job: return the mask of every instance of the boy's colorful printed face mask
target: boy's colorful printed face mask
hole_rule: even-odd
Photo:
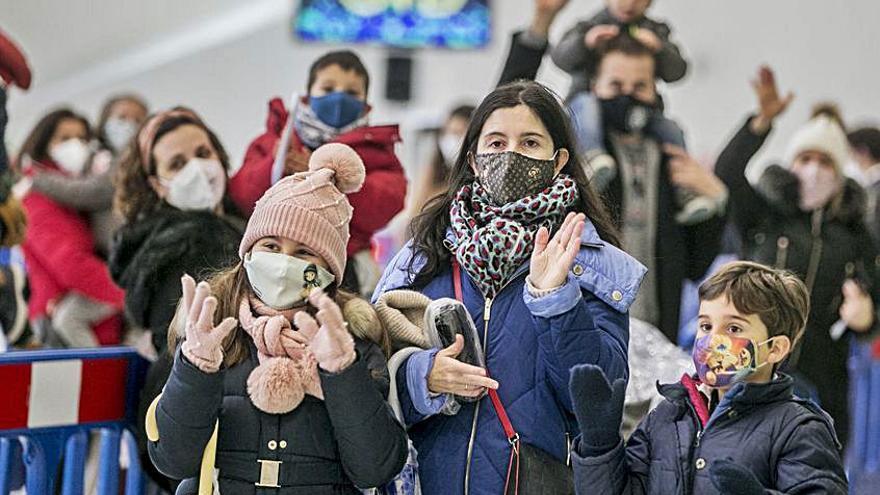
[[[702,383],[712,387],[725,388],[742,381],[769,363],[765,362],[758,364],[757,351],[759,347],[773,340],[773,337],[757,344],[752,339],[716,334],[709,334],[699,338],[695,342],[692,355],[697,373]]]

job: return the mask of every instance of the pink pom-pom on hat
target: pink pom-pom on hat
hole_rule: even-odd
[[[308,246],[326,261],[337,282],[341,282],[346,264],[346,249],[349,238],[349,226],[353,210],[345,195],[359,191],[365,179],[365,168],[362,160],[352,148],[344,144],[334,143],[322,146],[315,150],[310,158],[309,171],[285,177],[272,186],[257,202],[240,245],[239,254],[242,260],[260,238],[271,236],[284,237]]]
[[[309,163],[309,170],[314,172],[323,169],[328,169],[335,172],[335,183],[340,192],[347,194],[358,192],[363,185],[366,173],[364,163],[358,154],[349,146],[339,143],[330,143],[320,147],[312,153]]]

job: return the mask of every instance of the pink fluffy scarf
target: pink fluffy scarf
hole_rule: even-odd
[[[259,410],[272,414],[283,414],[294,410],[302,401],[306,393],[322,400],[323,396],[315,358],[303,345],[291,323],[296,310],[278,311],[266,305],[252,295],[242,300],[239,312],[239,321],[241,326],[251,337],[258,351],[259,364],[251,373],[247,381],[247,391],[252,402]]]

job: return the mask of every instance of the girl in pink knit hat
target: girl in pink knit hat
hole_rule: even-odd
[[[384,356],[385,334],[370,304],[337,288],[344,274],[352,208],[345,195],[358,190],[364,181],[364,165],[356,153],[346,145],[330,144],[317,149],[311,156],[309,170],[283,179],[270,188],[257,203],[239,248],[240,263],[197,285],[189,275],[182,278],[183,298],[172,327],[181,341],[167,386],[148,416],[149,451],[155,466],[169,477],[185,480],[177,493],[210,493],[210,477],[198,480],[204,449],[215,453],[214,464],[221,493],[255,493],[255,487],[277,487],[280,494],[309,493],[359,493],[358,489],[383,485],[401,470],[406,456],[406,434],[385,403],[389,383]],[[212,439],[213,425],[218,424],[216,440]]]

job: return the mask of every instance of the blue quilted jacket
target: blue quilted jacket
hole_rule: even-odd
[[[576,364],[591,363],[601,366],[611,378],[627,377],[628,309],[638,291],[646,269],[624,252],[602,241],[592,225],[588,223],[582,236],[582,247],[561,290],[536,299],[525,288],[528,262],[491,303],[487,342],[483,343],[490,375],[500,383],[498,393],[522,441],[545,451],[563,462],[567,459],[569,439],[576,428],[568,387],[569,371]],[[406,377],[409,366],[403,365],[396,376],[402,406],[410,436],[417,450],[422,490],[425,495],[464,493],[468,448],[475,411],[480,408],[470,464],[469,494],[497,494],[502,492],[511,448],[488,397],[478,403],[463,404],[457,415],[423,414],[413,406],[411,384],[426,377]],[[378,285],[374,299],[386,291],[410,287],[414,276],[408,268],[415,255],[413,270],[419,270],[424,262],[408,245],[392,260]],[[482,336],[486,301],[466,273],[462,272],[464,302]],[[419,290],[432,299],[455,296],[451,268]]]

